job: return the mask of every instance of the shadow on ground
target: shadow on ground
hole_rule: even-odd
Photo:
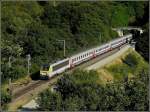
[[[32,80],[40,80],[40,71],[38,71],[36,72],[31,74],[30,76]]]

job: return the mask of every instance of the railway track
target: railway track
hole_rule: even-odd
[[[30,84],[22,89],[21,89],[13,94],[12,102],[16,102],[17,100],[18,98],[18,100],[22,98],[21,97],[28,93],[31,95],[32,91],[41,86],[45,84],[51,85],[55,84],[53,83],[57,81],[52,82],[52,80],[56,79],[56,80],[62,76],[62,75],[57,76],[59,75],[56,76],[49,80],[39,80],[35,82]],[[75,71],[73,70],[80,68],[78,69],[83,69],[103,59],[103,58],[107,58],[106,57],[111,55],[118,51],[120,48],[116,48],[111,51],[96,57],[96,58],[93,59],[86,62],[84,62],[81,64],[77,66],[72,69],[67,71],[67,73],[69,73],[73,71]],[[126,44],[122,46],[123,48]]]
[[[28,91],[32,90],[37,87],[41,85],[42,84],[47,83],[45,81],[40,80],[36,81],[36,82],[29,85],[22,90],[17,91],[19,92],[14,93],[13,98],[13,99],[17,99],[19,97],[23,94],[27,93]]]

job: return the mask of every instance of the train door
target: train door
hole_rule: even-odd
[[[70,69],[74,67],[73,60],[74,59],[70,58]]]
[[[110,42],[109,44],[109,48],[110,52],[112,50],[112,46]]]

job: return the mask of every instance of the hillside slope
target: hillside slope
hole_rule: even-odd
[[[137,74],[143,70],[148,71],[148,64],[139,53],[138,53],[132,49],[129,49],[126,53],[115,60],[111,63],[106,65],[105,67],[98,69],[97,70],[98,74],[99,72],[100,83],[105,84],[108,82],[121,81],[126,77],[126,78],[131,79],[137,76],[134,74]]]

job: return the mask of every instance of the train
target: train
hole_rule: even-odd
[[[125,44],[130,43],[130,42],[132,38],[132,34],[129,34],[125,35],[121,37],[115,39],[102,45],[96,47],[85,51],[74,55],[69,57],[67,57],[64,59],[52,64],[45,64],[41,66],[40,73],[40,77],[43,78],[48,78],[48,79],[53,77],[54,76],[59,74],[62,73],[68,69],[70,69],[84,62],[92,59],[98,56],[108,52],[114,49],[119,48]]]

